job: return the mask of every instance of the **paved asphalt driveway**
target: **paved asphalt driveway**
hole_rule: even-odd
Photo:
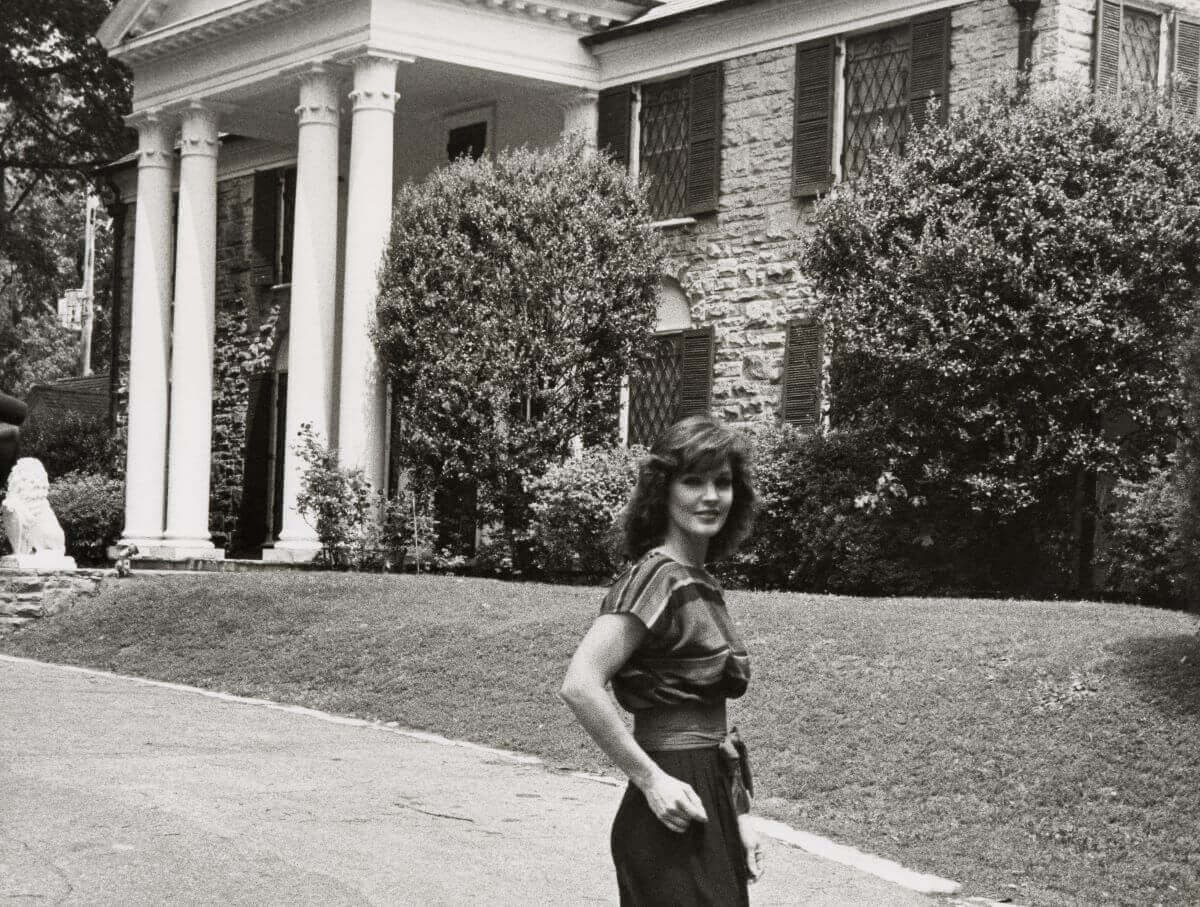
[[[368,725],[208,696],[127,679],[3,657],[0,661],[0,902],[19,904],[257,904],[556,905],[616,904],[606,836],[621,788],[523,763],[497,752],[429,742]],[[770,848],[767,877],[751,890],[756,905],[931,905],[937,901],[774,841]]]

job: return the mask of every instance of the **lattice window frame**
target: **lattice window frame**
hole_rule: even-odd
[[[909,110],[911,99],[912,49],[912,22],[905,21],[888,25],[864,33],[842,36],[839,41],[841,103],[837,118],[841,128],[841,140],[838,155],[839,172],[843,178],[850,179],[862,172],[871,153],[880,147],[880,132],[886,136],[882,144],[896,152],[901,152],[910,126]],[[865,92],[858,92],[852,67],[859,65],[876,69],[875,75],[892,76],[893,85],[880,88],[887,78],[873,82]],[[855,48],[877,42],[887,48],[889,41],[893,42],[890,49],[878,50],[854,58]],[[855,110],[855,103],[861,97],[865,102],[861,109]],[[879,97],[890,90],[894,96]],[[886,126],[887,118],[895,121]]]
[[[1096,23],[1093,39],[1093,83],[1098,93],[1124,97],[1152,94],[1162,97],[1166,94],[1178,62],[1175,58],[1181,12],[1150,3],[1127,3],[1122,0],[1098,0],[1096,15]],[[1157,30],[1157,39],[1152,54],[1142,54],[1142,67],[1152,62],[1154,71],[1152,80],[1139,79],[1137,85],[1130,85],[1130,71],[1136,46],[1129,36],[1138,23],[1153,22]]]

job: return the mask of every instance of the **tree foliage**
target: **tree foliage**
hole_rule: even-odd
[[[476,484],[480,516],[517,528],[527,517],[521,477],[541,472],[549,461],[564,454],[574,435],[598,441],[615,435],[619,383],[645,348],[654,320],[661,251],[644,203],[634,184],[617,168],[571,139],[550,150],[504,150],[493,160],[461,160],[400,191],[396,201],[391,242],[382,271],[375,337],[393,387],[395,453],[400,463],[440,488],[465,481]]]
[[[1075,88],[1041,88],[1027,96],[1000,90],[939,128],[912,137],[907,152],[834,191],[817,209],[817,228],[804,253],[830,329],[832,362],[832,418],[835,425],[880,427],[883,449],[911,498],[925,501],[948,545],[973,521],[985,546],[1005,532],[1015,535],[1065,530],[1087,476],[1141,477],[1175,445],[1183,410],[1176,346],[1200,283],[1200,143],[1194,119],[1178,120],[1151,104],[1137,109],[1103,105]]]
[[[129,110],[130,80],[126,68],[109,59],[93,35],[112,7],[110,0],[6,0],[0,25],[0,143],[0,301],[11,319],[51,308],[64,289],[80,285],[72,271],[82,238],[86,184],[97,185],[96,168],[128,151],[132,142],[121,116]],[[101,266],[107,258],[102,247],[97,250],[97,264]],[[98,282],[97,299],[103,298],[102,275]],[[100,243],[109,237],[101,230]]]

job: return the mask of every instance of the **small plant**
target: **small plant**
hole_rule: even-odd
[[[101,564],[105,562],[107,548],[118,541],[124,521],[124,483],[109,476],[82,472],[74,472],[52,480],[49,492],[49,503],[63,528],[67,545],[67,553],[83,564]]]
[[[341,569],[362,566],[372,548],[373,524],[377,501],[361,469],[348,469],[339,465],[336,452],[316,435],[310,423],[303,423],[295,449],[305,466],[301,482],[301,491],[297,498],[297,510],[315,530],[322,546],[321,557],[326,566]]]
[[[617,521],[620,512],[629,499],[636,481],[638,460],[646,452],[640,448],[594,447],[586,449],[581,457],[567,459],[550,467],[526,485],[533,515],[528,532],[531,562],[536,569],[548,573],[577,573],[605,577],[615,572],[620,563]]]
[[[1107,515],[1108,543],[1102,556],[1106,570],[1105,590],[1109,595],[1135,603],[1177,607],[1185,603],[1187,579],[1186,549],[1181,533],[1185,501],[1176,464],[1173,457],[1171,466],[1155,469],[1145,483],[1120,479],[1113,492],[1114,506]]]

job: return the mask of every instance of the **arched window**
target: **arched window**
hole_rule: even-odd
[[[630,377],[626,422],[628,443],[650,445],[660,433],[680,418],[709,412],[710,405],[713,347],[713,332],[711,326],[695,327],[686,295],[678,282],[665,276],[660,282],[656,329],[652,358],[640,371]]]

